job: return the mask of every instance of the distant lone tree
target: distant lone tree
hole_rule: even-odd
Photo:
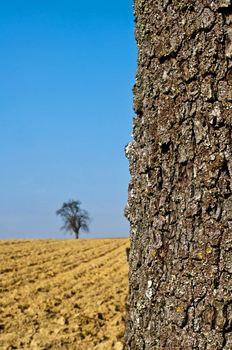
[[[62,207],[58,210],[56,212],[57,215],[61,216],[64,222],[62,229],[73,232],[75,234],[75,238],[78,239],[80,230],[81,229],[87,232],[89,231],[89,228],[88,223],[90,220],[89,215],[87,211],[80,208],[81,202],[76,200],[71,200],[63,203]]]

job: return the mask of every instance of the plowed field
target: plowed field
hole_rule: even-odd
[[[83,239],[78,240],[46,240],[0,241],[0,350],[18,349],[22,350],[31,349],[54,349],[99,350],[122,349],[122,340],[124,329],[124,315],[127,292],[127,276],[128,270],[126,258],[126,247],[130,246],[128,239]]]

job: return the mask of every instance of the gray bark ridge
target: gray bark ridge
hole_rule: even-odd
[[[228,0],[135,0],[134,7],[136,26],[135,30],[138,48],[138,65],[134,90],[134,109],[136,113],[133,123],[133,141],[125,148],[130,164],[131,181],[129,185],[128,203],[125,213],[130,222],[131,249],[129,263],[129,291],[124,350],[193,350],[232,350],[232,286],[231,282],[232,264],[232,75],[232,2]]]

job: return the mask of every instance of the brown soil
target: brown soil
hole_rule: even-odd
[[[83,239],[78,240],[61,240],[0,241],[0,350],[20,349],[47,350],[47,349],[106,350],[114,349],[121,350],[124,327],[124,314],[127,295],[127,280],[128,268],[126,260],[126,249],[129,245],[128,239]]]

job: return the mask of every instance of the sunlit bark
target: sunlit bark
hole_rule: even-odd
[[[220,349],[227,350],[232,349],[232,288],[231,283],[232,263],[231,250],[232,233],[232,20],[232,4],[230,0],[135,0],[136,36],[138,47],[138,66],[134,91],[134,107],[136,114],[133,125],[133,142],[125,148],[130,164],[131,180],[126,214],[131,224],[131,240],[128,311],[126,323],[125,350],[153,350],[158,349],[175,350],[206,349],[213,350]]]

